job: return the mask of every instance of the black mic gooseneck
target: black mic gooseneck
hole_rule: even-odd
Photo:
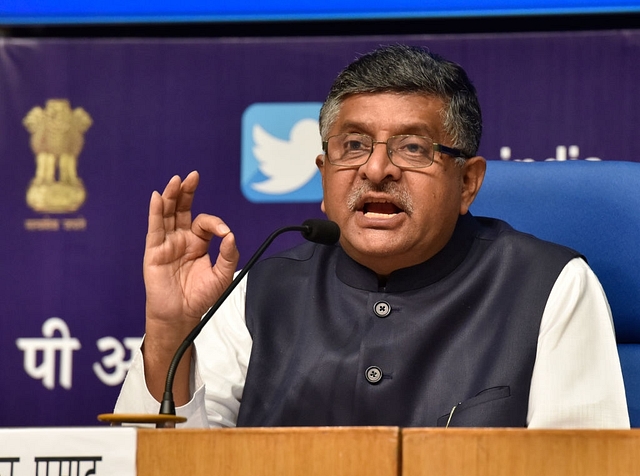
[[[163,397],[159,414],[164,415],[176,415],[172,389],[176,371],[182,357],[206,324],[243,278],[278,235],[291,231],[300,231],[305,239],[322,244],[333,244],[337,242],[340,236],[340,230],[337,224],[331,221],[318,219],[308,219],[302,225],[283,227],[273,232],[258,249],[243,268],[236,276],[228,287],[179,346],[170,364],[167,375]]]

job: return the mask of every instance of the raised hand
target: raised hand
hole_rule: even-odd
[[[149,221],[143,267],[146,292],[146,334],[144,346],[145,368],[149,390],[158,398],[168,364],[175,351],[184,338],[198,322],[200,318],[222,293],[232,281],[239,257],[234,237],[225,223],[216,216],[201,214],[192,220],[191,207],[199,179],[198,172],[191,172],[183,181],[177,176],[172,177],[161,196],[157,191],[152,194],[149,209]],[[221,238],[219,252],[213,265],[209,253],[209,245],[214,236]],[[180,380],[177,375],[174,389],[177,404]],[[189,356],[185,355],[182,361],[190,361]]]

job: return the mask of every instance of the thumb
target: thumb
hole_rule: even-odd
[[[222,238],[219,249],[219,253],[214,266],[214,272],[218,273],[221,279],[225,280],[228,284],[233,278],[233,276],[237,268],[239,260],[239,252],[236,246],[235,236],[231,231]]]

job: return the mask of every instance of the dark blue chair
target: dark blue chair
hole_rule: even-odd
[[[503,219],[519,230],[533,234],[537,237],[571,247],[584,255],[600,280],[608,297],[613,315],[632,427],[640,427],[640,163],[613,161],[514,162],[488,161],[487,172],[482,188],[470,211],[477,216],[490,216]]]

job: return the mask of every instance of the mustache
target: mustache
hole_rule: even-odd
[[[395,182],[384,182],[380,184],[374,184],[366,179],[355,187],[350,193],[347,200],[347,205],[350,211],[355,212],[362,201],[362,197],[366,194],[372,192],[379,193],[383,193],[390,196],[391,200],[407,214],[411,215],[413,211],[413,201],[411,196],[406,189],[402,187]]]

